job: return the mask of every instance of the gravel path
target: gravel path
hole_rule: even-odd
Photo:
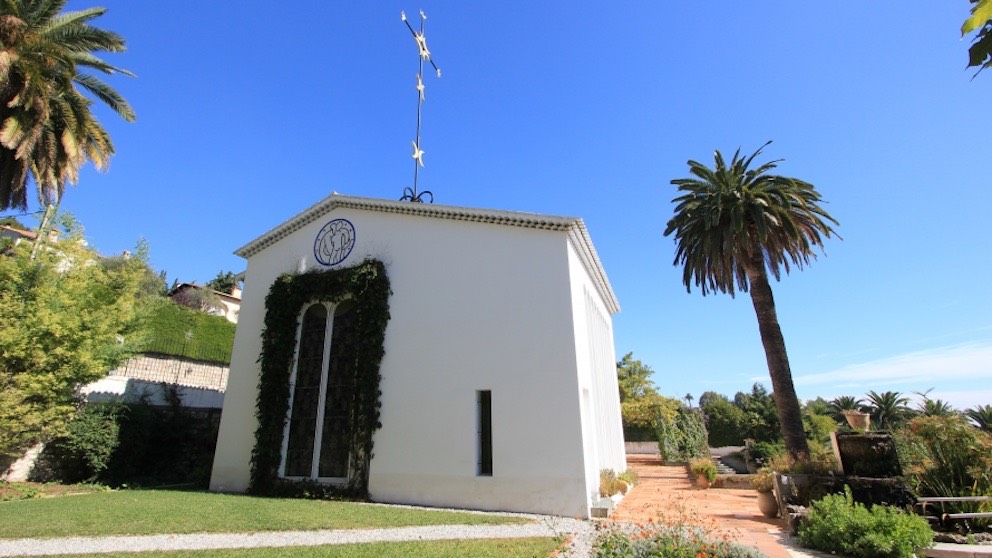
[[[351,544],[384,541],[448,540],[453,539],[486,539],[565,536],[572,535],[572,543],[566,555],[570,558],[587,558],[594,529],[590,522],[564,518],[544,517],[532,523],[517,525],[446,525],[375,529],[266,532],[235,534],[176,534],[136,536],[82,537],[47,539],[14,539],[0,540],[0,557],[17,556],[42,556],[46,555],[173,550],[218,549]]]

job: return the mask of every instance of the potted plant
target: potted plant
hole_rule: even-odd
[[[758,508],[765,517],[773,518],[779,515],[779,507],[773,491],[774,483],[773,473],[766,468],[762,468],[759,472],[753,475],[751,479],[751,484],[758,494]]]
[[[855,410],[844,410],[843,414],[848,423],[853,429],[864,432],[868,430],[870,426],[870,414]]]
[[[698,487],[705,489],[709,488],[712,483],[716,480],[717,474],[717,470],[715,465],[710,458],[700,458],[690,463],[690,469],[692,473],[696,475],[696,482]]]

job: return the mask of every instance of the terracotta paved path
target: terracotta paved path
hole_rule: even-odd
[[[766,519],[757,509],[757,493],[751,490],[716,488],[698,489],[691,483],[684,466],[665,465],[658,456],[628,455],[628,466],[639,474],[639,482],[626,496],[611,517],[614,521],[646,522],[650,519],[667,523],[686,523],[702,526],[719,534],[726,534],[740,543],[757,548],[771,558],[793,558],[794,554],[787,550],[784,541],[788,538],[780,519]]]

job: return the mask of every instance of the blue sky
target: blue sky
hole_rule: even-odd
[[[110,11],[96,22],[128,39],[128,53],[107,57],[139,77],[108,79],[136,107],[138,122],[127,125],[101,107],[96,110],[118,147],[108,173],[86,169],[63,203],[84,224],[92,244],[105,253],[120,252],[147,238],[153,266],[173,279],[207,281],[219,271],[244,269],[233,250],[332,192],[397,199],[412,180],[411,142],[414,132],[416,47],[398,14],[426,10],[428,43],[444,77],[426,76],[421,186],[433,191],[439,203],[583,217],[622,305],[615,321],[617,357],[629,351],[652,367],[661,392],[675,396],[712,390],[731,395],[768,379],[750,298],[685,293],[671,240],[662,236],[676,193],[669,180],[686,176],[688,158],[711,164],[713,149],[752,151],[770,139],[765,158],[785,158],[778,171],[813,183],[827,202],[843,239],[829,239],[824,257],[773,286],[800,398],[864,394],[867,390],[925,391],[963,407],[992,402],[992,295],[986,286],[992,271],[986,219],[992,204],[986,169],[992,72],[973,79],[959,28],[969,8],[968,2],[651,2],[403,3],[391,2],[155,2],[71,0],[71,10],[102,4]]]

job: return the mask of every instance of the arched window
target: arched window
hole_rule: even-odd
[[[335,482],[343,482],[349,479],[352,436],[351,416],[355,391],[354,342],[354,301],[347,299],[335,305],[316,303],[307,308],[302,318],[298,338],[296,362],[291,376],[290,417],[284,434],[283,459],[280,476],[291,478],[302,478]]]

